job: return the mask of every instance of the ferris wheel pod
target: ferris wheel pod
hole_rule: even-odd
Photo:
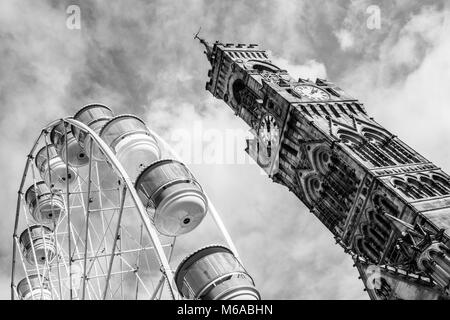
[[[35,162],[40,174],[42,179],[44,180],[48,187],[53,188],[62,189],[66,188],[67,180],[69,181],[69,185],[73,184],[77,177],[77,173],[74,168],[68,165],[68,170],[66,164],[62,159],[58,153],[54,144],[49,144],[48,146],[44,147],[37,153],[36,157]]]
[[[74,119],[83,123],[92,129],[97,121],[108,120],[114,116],[112,110],[106,106],[101,104],[90,104],[82,108],[74,115]],[[76,126],[72,126],[72,131],[75,137],[79,142],[83,144],[86,133],[81,130]]]
[[[175,279],[178,290],[183,297],[189,299],[214,300],[259,300],[260,296],[251,277],[245,270],[234,255],[231,250],[223,246],[208,246],[197,251],[186,258],[179,266],[175,274]]]
[[[195,178],[185,165],[175,160],[160,160],[152,164],[143,171],[136,180],[135,187],[142,202],[147,205],[148,211],[156,228],[161,234],[169,236],[176,236],[190,232],[198,226],[205,216],[208,208],[207,200],[199,184]]]
[[[17,287],[17,291],[18,295],[21,300],[52,300],[52,295],[49,289],[49,285],[48,280],[41,275],[35,274],[23,279],[18,283]],[[41,284],[40,280],[42,282],[42,286]]]
[[[137,117],[132,115],[120,115],[110,120],[105,124],[100,133],[100,137],[107,143],[114,152],[117,158],[122,165],[132,181],[134,181],[142,170],[152,163],[160,159],[161,155],[160,149],[156,140],[150,132],[143,121]]]
[[[95,132],[99,134],[104,125],[112,118],[115,117],[111,109],[104,105],[98,104],[91,104],[86,106],[81,109],[74,115],[74,119],[83,123]],[[90,146],[92,142],[92,138],[85,132],[81,130],[75,126],[72,126],[72,131],[75,137],[88,153],[90,152]],[[98,147],[94,143],[93,148],[93,159],[99,161],[103,161],[104,157]]]
[[[74,167],[81,167],[87,165],[89,162],[89,158],[84,149],[78,142],[74,136],[70,128],[64,128],[65,124],[61,122],[53,128],[50,135],[50,139],[55,146],[63,161],[66,162],[66,143],[67,145],[68,163]],[[67,132],[67,138],[66,135],[66,130]]]
[[[105,157],[99,148],[93,141],[92,137],[89,135],[83,138],[83,139],[85,150],[90,150],[92,143],[92,158],[95,160],[100,162],[105,160]],[[103,119],[98,121],[97,121],[91,125],[91,129],[96,133],[99,134],[104,125],[108,122],[108,119]]]
[[[51,191],[44,181],[38,181],[35,186],[34,184],[29,187],[25,194],[25,201],[28,207],[30,213],[34,221],[40,224],[49,224],[58,221],[59,217],[63,214],[65,209],[64,200],[60,193],[56,193]]]
[[[25,258],[30,264],[35,264],[36,260],[38,264],[43,265],[47,261],[51,261],[56,255],[56,250],[55,243],[52,230],[46,226],[38,225],[34,225],[24,230],[21,234],[19,240],[23,250]]]

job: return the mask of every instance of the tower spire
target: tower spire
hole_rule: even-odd
[[[194,40],[197,39],[199,40],[201,44],[203,44],[206,50],[203,52],[205,53],[207,57],[209,62],[212,62],[212,47],[207,41],[200,37],[199,36],[200,30],[201,32],[201,26],[196,34],[195,33]]]

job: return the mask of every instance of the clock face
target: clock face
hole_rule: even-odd
[[[259,140],[261,143],[259,147],[259,152],[263,152],[265,156],[266,156],[270,159],[272,156],[272,151],[274,151],[277,146],[279,142],[280,135],[280,131],[275,119],[272,115],[268,114],[263,116],[258,131]]]
[[[321,101],[328,100],[330,97],[328,93],[322,89],[319,88],[311,85],[300,85],[295,87],[294,86],[294,91],[302,98],[308,99],[314,101]]]

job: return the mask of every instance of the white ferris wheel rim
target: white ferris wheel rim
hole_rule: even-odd
[[[152,223],[144,206],[138,195],[136,190],[129,176],[118,159],[110,148],[97,133],[84,123],[76,120],[72,117],[66,117],[54,121],[45,126],[34,143],[32,149],[28,155],[18,193],[17,206],[14,228],[13,239],[13,253],[11,279],[11,300],[16,296],[16,286],[14,282],[16,256],[16,252],[18,248],[17,237],[17,231],[24,186],[29,169],[30,163],[33,159],[33,155],[41,139],[50,133],[51,128],[61,123],[69,124],[87,133],[104,154],[111,165],[117,176],[121,178],[125,184],[123,190],[124,192],[128,191],[139,214],[141,221],[145,228],[152,242],[160,267],[162,275],[157,286],[152,296],[152,299],[156,297],[157,292],[165,282],[167,282],[171,298],[175,300],[180,298],[175,282],[173,271],[169,263],[173,251],[170,251],[168,260],[159,239],[158,234]],[[239,262],[242,263],[234,243],[214,205],[204,190],[208,205],[208,211],[222,235],[229,248]],[[170,154],[172,158],[182,162],[181,158],[175,151],[161,136],[146,126],[148,130],[155,138],[158,144]],[[175,244],[176,237],[173,237],[172,248]],[[68,164],[67,156],[64,163]],[[105,298],[106,292],[105,289],[103,298]],[[67,152],[67,140],[66,142],[66,154]],[[91,159],[88,164],[91,165]],[[83,298],[84,296],[84,287],[83,289]]]

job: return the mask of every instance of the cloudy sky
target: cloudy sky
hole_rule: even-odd
[[[254,278],[264,298],[307,299],[368,299],[351,261],[334,242],[330,234],[292,194],[263,175],[254,163],[238,161],[244,157],[244,140],[218,148],[224,151],[217,154],[217,129],[225,138],[231,133],[244,133],[247,129],[222,101],[215,100],[204,89],[209,66],[198,43],[193,40],[193,35],[202,25],[202,36],[212,41],[258,43],[272,52],[275,61],[295,76],[328,78],[365,103],[367,109],[378,121],[445,170],[450,170],[450,89],[450,9],[447,1],[376,1],[224,0],[96,1],[45,1],[1,0],[0,8],[0,143],[2,147],[0,169],[1,190],[0,249],[0,298],[8,299],[12,233],[16,196],[26,154],[41,128],[51,120],[72,114],[83,105],[92,102],[101,102],[113,108],[116,113],[133,113],[144,118],[154,130],[180,148],[179,132],[192,132],[191,147],[199,149],[200,158],[191,153],[187,160],[223,217],[247,268]],[[79,5],[81,12],[81,29],[67,29],[67,6]],[[380,8],[381,24],[379,29],[370,24],[374,8]],[[235,159],[236,164],[221,160],[221,156]]]

